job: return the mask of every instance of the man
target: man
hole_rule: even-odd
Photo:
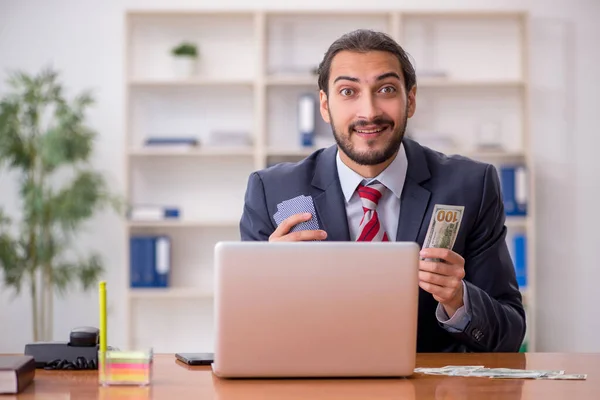
[[[422,249],[419,267],[419,308],[417,346],[418,352],[513,352],[519,349],[525,334],[525,314],[512,263],[505,241],[504,211],[497,173],[493,166],[456,156],[448,157],[403,137],[408,118],[414,115],[416,107],[416,84],[415,71],[403,49],[387,35],[367,30],[357,30],[341,37],[331,45],[319,67],[320,113],[331,126],[337,145],[317,151],[299,163],[284,163],[252,174],[249,179],[240,226],[242,240],[296,241],[319,240],[344,241],[369,240],[414,241],[422,246],[435,204],[464,206],[463,218],[453,249]],[[312,196],[320,229],[290,232],[291,227],[311,219],[310,213],[293,215],[279,225],[274,220],[277,204],[300,195]]]

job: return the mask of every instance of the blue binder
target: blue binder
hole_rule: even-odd
[[[315,118],[316,110],[316,98],[311,94],[302,94],[298,100],[298,128],[302,147],[314,147],[314,142],[315,128],[316,122]]]
[[[154,241],[155,249],[154,256],[155,254],[154,271],[154,287],[169,287],[170,256],[171,243],[169,237],[165,236],[157,236]]]
[[[516,165],[514,166],[502,166],[500,169],[500,175],[503,201],[505,210],[505,215],[510,216],[525,216],[527,213],[527,187],[526,182],[527,178],[525,166]]]
[[[135,288],[142,288],[165,287],[169,287],[169,275],[171,259],[170,255],[171,247],[170,237],[162,235],[155,236],[141,235],[130,237],[130,287]]]
[[[520,289],[526,288],[528,283],[527,274],[527,254],[526,250],[527,242],[525,234],[515,234],[513,240],[513,244],[514,264],[517,281]]]

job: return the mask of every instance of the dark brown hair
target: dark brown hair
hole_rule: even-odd
[[[385,33],[364,29],[358,29],[343,35],[331,44],[318,68],[318,82],[319,88],[328,94],[328,85],[332,60],[337,53],[344,50],[365,53],[371,51],[385,51],[394,54],[398,59],[400,63],[407,93],[416,83],[416,77],[415,70],[409,59],[408,55],[404,50],[395,40]]]

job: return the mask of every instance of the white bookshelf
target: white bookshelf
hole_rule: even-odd
[[[164,289],[131,289],[126,274],[128,347],[151,345],[158,351],[205,350],[212,349],[212,248],[219,240],[239,240],[239,224],[248,175],[253,171],[281,161],[302,159],[317,149],[334,143],[329,126],[317,114],[316,147],[301,148],[296,113],[298,96],[305,93],[319,94],[315,69],[330,43],[342,34],[360,27],[389,32],[411,55],[417,69],[417,113],[409,122],[407,133],[425,145],[450,154],[458,154],[499,165],[506,163],[524,163],[529,173],[529,201],[527,217],[507,217],[508,233],[527,232],[528,277],[527,302],[529,351],[535,350],[535,204],[529,130],[528,15],[520,12],[426,12],[394,10],[265,11],[139,10],[126,13],[125,80],[126,105],[125,144],[127,197],[131,203],[154,203],[180,206],[182,219],[150,222],[126,221],[127,238],[136,233],[164,233],[172,237],[173,250],[171,287]],[[175,76],[169,50],[183,40],[197,42],[200,57],[198,73],[192,77]],[[195,136],[201,145],[186,149],[150,149],[143,146],[144,137],[151,135]],[[482,125],[492,123],[502,131],[503,149],[484,151],[476,146],[476,137]],[[212,138],[221,131],[246,132],[249,145],[210,145]],[[169,342],[152,325],[170,324]],[[189,329],[195,329],[196,336],[188,336]],[[127,250],[126,271],[130,267]]]

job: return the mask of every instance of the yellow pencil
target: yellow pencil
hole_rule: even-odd
[[[100,350],[103,354],[107,349],[107,329],[106,306],[106,282],[102,280],[99,284],[99,301],[100,307],[99,311],[100,319],[100,326],[99,330],[100,338],[99,336],[100,344]]]

